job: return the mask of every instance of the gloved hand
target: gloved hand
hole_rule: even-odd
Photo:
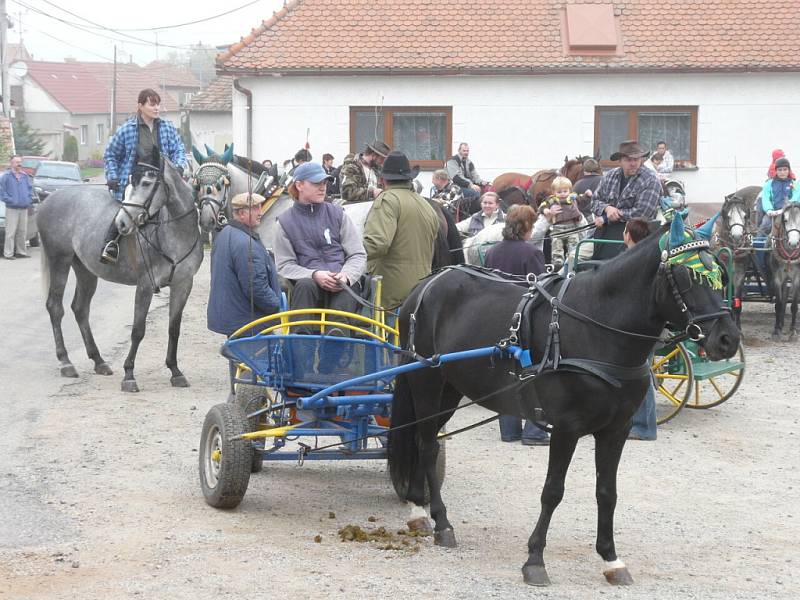
[[[116,180],[107,180],[107,186],[109,190],[113,193],[117,193],[119,189],[119,182]]]

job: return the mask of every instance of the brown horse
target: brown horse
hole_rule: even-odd
[[[572,159],[565,155],[564,164],[559,170],[539,170],[531,176],[513,172],[501,174],[493,180],[492,187],[499,195],[504,196],[504,191],[510,188],[519,188],[527,194],[529,204],[536,207],[549,195],[552,182],[559,175],[569,178],[575,184],[583,175],[583,162],[588,156],[577,156]]]

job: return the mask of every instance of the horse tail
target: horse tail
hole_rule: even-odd
[[[403,374],[396,376],[391,411],[391,429],[388,439],[388,462],[389,470],[393,484],[398,493],[402,490],[408,490],[411,476],[418,455],[416,439],[417,435],[417,425],[409,425],[414,422],[416,418],[413,398],[407,376]],[[407,425],[397,431],[395,427]]]
[[[40,260],[41,286],[43,297],[46,303],[49,296],[50,284],[50,271],[49,264],[43,241],[40,245]]]

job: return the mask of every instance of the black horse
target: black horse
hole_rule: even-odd
[[[456,539],[441,496],[435,467],[438,451],[437,432],[443,427],[462,398],[481,399],[481,405],[501,414],[515,414],[552,424],[548,471],[541,497],[542,511],[528,543],[529,557],[522,570],[526,584],[549,585],[543,554],[550,520],[563,495],[565,477],[579,437],[594,435],[597,482],[598,527],[596,549],[605,562],[604,574],[610,583],[625,584],[633,582],[623,562],[617,558],[613,534],[617,467],[634,415],[649,385],[649,355],[667,323],[701,341],[712,360],[734,356],[739,344],[739,332],[723,304],[721,290],[712,289],[711,280],[679,262],[684,258],[708,263],[711,259],[700,240],[663,247],[664,229],[594,271],[579,273],[570,281],[555,277],[548,291],[557,298],[565,285],[569,286],[562,298],[553,301],[544,300],[522,309],[521,299],[529,287],[492,279],[490,274],[453,268],[421,283],[404,303],[399,317],[402,346],[427,357],[484,346],[492,346],[509,337],[514,313],[521,313],[520,346],[531,348],[535,365],[546,359],[544,347],[548,343],[551,358],[558,356],[562,361],[557,369],[547,368],[533,378],[524,379],[518,363],[505,355],[443,364],[440,368],[419,370],[397,377],[392,408],[392,427],[407,425],[389,434],[389,469],[397,492],[414,505],[409,526],[430,527],[423,507],[426,493],[430,494],[430,514],[434,522],[434,540],[439,545],[455,547]],[[560,321],[552,325],[554,306],[559,307]],[[719,288],[720,267],[710,265]],[[560,333],[558,339],[547,340],[549,331]],[[414,322],[413,343],[410,339],[409,323]],[[444,415],[413,423],[444,411]]]

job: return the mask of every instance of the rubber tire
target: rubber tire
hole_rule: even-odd
[[[227,509],[236,507],[245,495],[249,482],[253,451],[251,441],[241,439],[232,439],[245,433],[246,420],[240,408],[232,403],[214,405],[207,414],[203,425],[199,451],[199,473],[202,491],[206,502],[213,507]],[[206,479],[206,466],[208,447],[208,438],[215,430],[219,432],[221,438],[220,443],[221,459],[216,485],[212,486]]]
[[[234,402],[242,411],[245,416],[259,409],[266,400],[266,388],[255,385],[237,384]],[[251,466],[251,473],[257,473],[263,471],[263,458],[259,453],[254,450],[253,455],[253,460]],[[246,419],[247,425],[247,432],[256,431],[259,427],[258,417],[254,417]]]
[[[439,451],[436,464],[436,474],[441,486],[444,482],[446,477],[446,440],[439,440]],[[398,480],[392,470],[392,466],[390,462],[389,467],[389,471],[393,487],[400,500],[405,501],[408,491],[408,487],[405,483]],[[424,501],[426,505],[430,503],[430,492],[426,479],[424,491]]]

